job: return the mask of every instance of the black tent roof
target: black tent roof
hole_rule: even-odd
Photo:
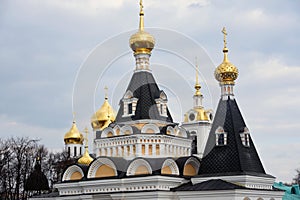
[[[43,172],[42,172],[40,163],[37,162],[33,171],[29,176],[27,180],[26,181],[25,186],[25,190],[28,191],[40,191],[49,190],[49,187],[48,180]]]
[[[250,135],[249,139],[250,145],[248,146],[244,146],[241,139],[240,135],[241,131],[246,127],[246,125],[237,104],[235,99],[228,98],[227,100],[220,100],[218,106],[215,117],[209,136],[203,158],[201,164],[199,172],[200,175],[211,175],[215,174],[222,175],[231,174],[229,175],[238,174],[246,174],[248,173],[265,176],[266,174],[255,147]],[[219,146],[216,145],[216,136],[215,132],[218,127],[222,127],[227,134],[227,145]]]
[[[136,108],[135,115],[127,117],[123,117],[124,113],[123,114],[124,105],[121,99],[120,103],[120,107],[116,119],[116,123],[134,120],[151,119],[156,120],[160,120],[172,123],[173,120],[169,111],[167,107],[167,116],[160,115],[158,109],[156,105],[155,99],[158,99],[163,91],[159,89],[151,72],[149,71],[136,71],[133,75],[126,91],[131,91],[134,97],[138,99]]]

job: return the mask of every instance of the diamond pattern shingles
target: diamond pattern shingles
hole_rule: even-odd
[[[209,137],[207,144],[201,164],[199,172],[200,175],[211,174],[238,174],[242,173],[245,174],[253,172],[259,174],[265,174],[265,172],[251,137],[251,132],[250,135],[250,147],[243,146],[240,136],[240,130],[243,130],[246,125],[237,104],[235,100],[228,99],[224,101],[220,99],[219,103],[214,121],[210,132]],[[215,131],[219,126],[223,127],[225,132],[227,133],[227,145],[221,146],[215,146],[216,138]]]
[[[167,117],[161,116],[156,105],[155,99],[159,98],[160,91],[151,72],[145,71],[141,71],[139,72],[135,72],[133,75],[126,91],[130,90],[133,94],[134,97],[138,99],[136,108],[135,115],[130,117],[123,117],[123,113],[124,107],[122,100],[120,102],[120,107],[116,118],[116,122],[123,122],[132,120],[151,119],[160,120],[170,122],[174,122],[168,110],[167,111],[168,114]]]

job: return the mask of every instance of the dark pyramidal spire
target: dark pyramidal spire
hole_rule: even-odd
[[[143,7],[142,0],[140,0],[140,9],[139,18],[140,16],[139,28],[137,32],[130,37],[129,44],[133,51],[136,62],[136,68],[126,91],[123,97],[120,102],[120,107],[116,119],[117,123],[127,122],[133,120],[142,120],[147,119],[163,121],[172,123],[173,121],[169,111],[167,107],[167,97],[165,93],[161,90],[159,88],[151,72],[149,59],[151,55],[151,52],[155,44],[155,40],[153,36],[144,30],[144,12]]]
[[[41,162],[39,156],[36,160],[36,163],[34,169],[31,173],[26,181],[25,185],[24,187],[26,191],[34,191],[40,193],[41,191],[45,191],[49,190],[49,186],[47,177],[45,175],[42,171],[41,166]]]
[[[222,175],[251,174],[265,176],[265,171],[259,157],[251,137],[249,130],[246,125],[233,94],[233,87],[238,76],[238,71],[236,67],[229,62],[227,54],[228,54],[228,50],[226,46],[226,37],[227,33],[224,27],[223,29],[224,39],[224,49],[223,47],[224,58],[223,62],[215,69],[215,78],[219,81],[221,89],[221,96],[209,136],[202,161],[199,174],[203,175],[207,174]]]

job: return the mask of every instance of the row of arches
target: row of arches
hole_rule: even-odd
[[[187,138],[188,137],[185,129],[177,126],[173,127],[172,126],[168,126],[167,129],[166,135],[167,133],[167,135],[171,135],[181,137]]]
[[[85,175],[87,179],[95,178],[112,177],[116,177],[122,174],[125,176],[152,175],[151,174],[159,175],[157,174],[166,175],[172,175],[181,176],[179,175],[188,176],[193,176],[197,175],[199,170],[200,164],[199,160],[194,157],[190,157],[185,160],[181,163],[176,163],[176,161],[171,158],[167,158],[158,162],[154,160],[147,160],[143,158],[139,158],[135,159],[126,165],[124,159],[122,164],[119,159],[116,163],[109,158],[105,157],[100,157],[92,162],[87,169],[75,164],[68,167],[65,171],[63,175],[62,181],[77,180],[81,180]],[[124,169],[121,168],[124,167]]]
[[[129,135],[133,134],[133,128],[130,126],[129,125],[125,125],[121,127],[118,125],[114,126],[116,127],[108,127],[103,130],[101,134],[101,138],[105,138],[110,137],[125,135]],[[157,125],[152,123],[148,123],[148,124],[143,125],[140,130],[141,134],[156,134],[161,132],[160,128]],[[173,127],[172,126],[168,126],[167,129],[166,134],[175,136],[187,138],[187,133],[186,133],[185,129],[182,128],[177,126]]]

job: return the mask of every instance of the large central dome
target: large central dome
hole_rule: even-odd
[[[130,38],[129,43],[131,48],[134,52],[134,54],[141,54],[139,53],[151,54],[152,49],[154,48],[155,42],[155,38],[150,34],[145,31],[144,30],[144,15],[143,6],[141,2],[140,5],[140,16],[139,29],[137,33],[133,34]]]

